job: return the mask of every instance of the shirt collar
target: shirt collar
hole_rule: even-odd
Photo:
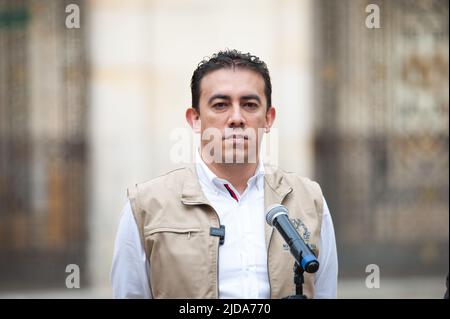
[[[200,148],[196,152],[195,157],[196,165],[199,179],[202,184],[207,184],[211,189],[215,189],[217,193],[225,189],[224,183],[231,185],[231,183],[224,179],[217,177],[209,168],[203,160],[200,154]],[[251,188],[254,184],[259,192],[263,188],[263,177],[265,173],[264,164],[260,155],[258,165],[253,176],[249,178],[247,184],[247,188]]]

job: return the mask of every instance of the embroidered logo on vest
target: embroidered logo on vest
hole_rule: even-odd
[[[294,227],[297,231],[302,237],[305,243],[312,249],[315,254],[317,254],[317,250],[316,245],[310,243],[311,232],[310,234],[310,232],[304,223],[298,218],[293,218],[295,219],[290,219]],[[289,246],[285,243],[283,245],[283,249],[285,250],[289,250]]]

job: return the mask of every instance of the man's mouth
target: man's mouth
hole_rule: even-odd
[[[232,140],[230,139],[236,140],[245,139],[243,140],[248,140],[248,136],[237,134],[231,134],[231,135],[223,137],[224,140]]]

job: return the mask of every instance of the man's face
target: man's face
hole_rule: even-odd
[[[272,125],[276,113],[273,108],[267,110],[267,102],[264,91],[265,85],[262,76],[251,70],[235,68],[236,69],[220,69],[207,74],[201,79],[199,107],[200,113],[194,121],[202,136],[201,143],[204,160],[209,161],[205,157],[212,156],[215,162],[232,162],[236,163],[249,162],[256,162],[263,133],[268,131]]]

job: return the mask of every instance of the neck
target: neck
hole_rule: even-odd
[[[214,162],[210,163],[204,162],[211,171],[219,178],[228,180],[241,195],[246,189],[248,180],[254,175],[259,162],[258,156],[256,163],[216,163]]]

